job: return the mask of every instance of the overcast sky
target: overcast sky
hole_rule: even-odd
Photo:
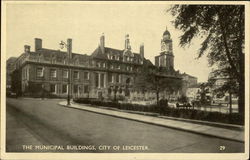
[[[139,52],[139,45],[144,42],[145,50],[145,57],[149,59],[154,63],[154,57],[159,54],[162,35],[167,26],[173,41],[173,52],[175,57],[174,61],[175,69],[197,77],[199,82],[207,81],[209,71],[211,70],[208,66],[206,56],[200,59],[196,60],[197,54],[201,41],[198,39],[193,42],[188,49],[179,47],[179,37],[182,33],[174,28],[171,22],[174,18],[166,11],[170,6],[161,1],[160,4],[149,4],[150,2],[118,4],[94,4],[90,2],[82,4],[76,3],[71,3],[63,4],[59,2],[55,2],[52,4],[32,4],[23,2],[22,4],[7,4],[7,14],[6,19],[7,23],[6,42],[7,46],[6,51],[7,53],[6,58],[14,56],[19,56],[23,51],[23,46],[26,44],[31,46],[31,50],[34,50],[34,38],[42,38],[44,48],[59,49],[59,42],[68,38],[73,38],[73,52],[90,55],[98,45],[101,34],[105,33],[105,46],[120,49],[124,49],[124,44],[125,34],[129,33],[131,47],[134,52]]]

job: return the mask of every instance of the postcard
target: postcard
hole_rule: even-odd
[[[249,3],[242,1],[235,2],[186,1],[3,1],[2,6],[1,81],[1,159],[124,159],[249,159],[249,18]]]

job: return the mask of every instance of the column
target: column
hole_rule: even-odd
[[[101,86],[101,74],[100,73],[96,73],[98,74],[98,88],[102,87]]]
[[[104,88],[106,88],[106,76],[107,78],[106,74],[108,73],[104,73]]]

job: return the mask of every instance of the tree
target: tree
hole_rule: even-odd
[[[14,70],[11,74],[11,91],[16,93],[18,97],[19,96],[21,95],[21,74],[20,70]]]
[[[164,73],[164,69],[166,70],[166,68],[160,69],[155,67],[152,67],[144,66],[136,77],[136,81],[135,82],[137,87],[144,90],[151,90],[155,91],[157,104],[159,104],[159,96],[161,92],[165,92],[165,91],[171,94],[175,91],[179,90],[181,88],[182,84],[181,79],[176,77],[177,76],[168,76],[168,75],[165,71]]]
[[[244,61],[245,55],[244,54],[245,21],[244,17],[245,11],[244,5],[175,5],[168,10],[175,18],[174,22],[175,28],[182,30],[183,34],[180,38],[180,46],[184,47],[191,42],[194,38],[199,37],[203,39],[201,46],[198,52],[198,58],[203,56],[206,52],[210,66],[217,66],[218,71],[222,73],[230,79],[230,84],[232,79],[236,80],[236,85],[238,85],[237,93],[239,98],[238,101],[239,111],[242,115],[244,117],[245,108],[244,104],[245,96],[244,70],[245,66]]]

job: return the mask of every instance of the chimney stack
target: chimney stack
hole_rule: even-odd
[[[102,35],[100,38],[100,47],[103,54],[105,51],[105,37],[103,32]]]
[[[70,60],[72,57],[72,39],[68,38],[67,41],[67,51],[69,55]]]
[[[35,38],[35,52],[36,52],[42,48],[42,39],[38,38]]]
[[[28,45],[24,45],[24,52],[26,53],[30,52],[30,46]]]
[[[130,34],[126,34],[125,37],[125,49],[130,49],[129,35]]]
[[[144,58],[144,46],[143,42],[140,46],[140,56],[143,60]]]

